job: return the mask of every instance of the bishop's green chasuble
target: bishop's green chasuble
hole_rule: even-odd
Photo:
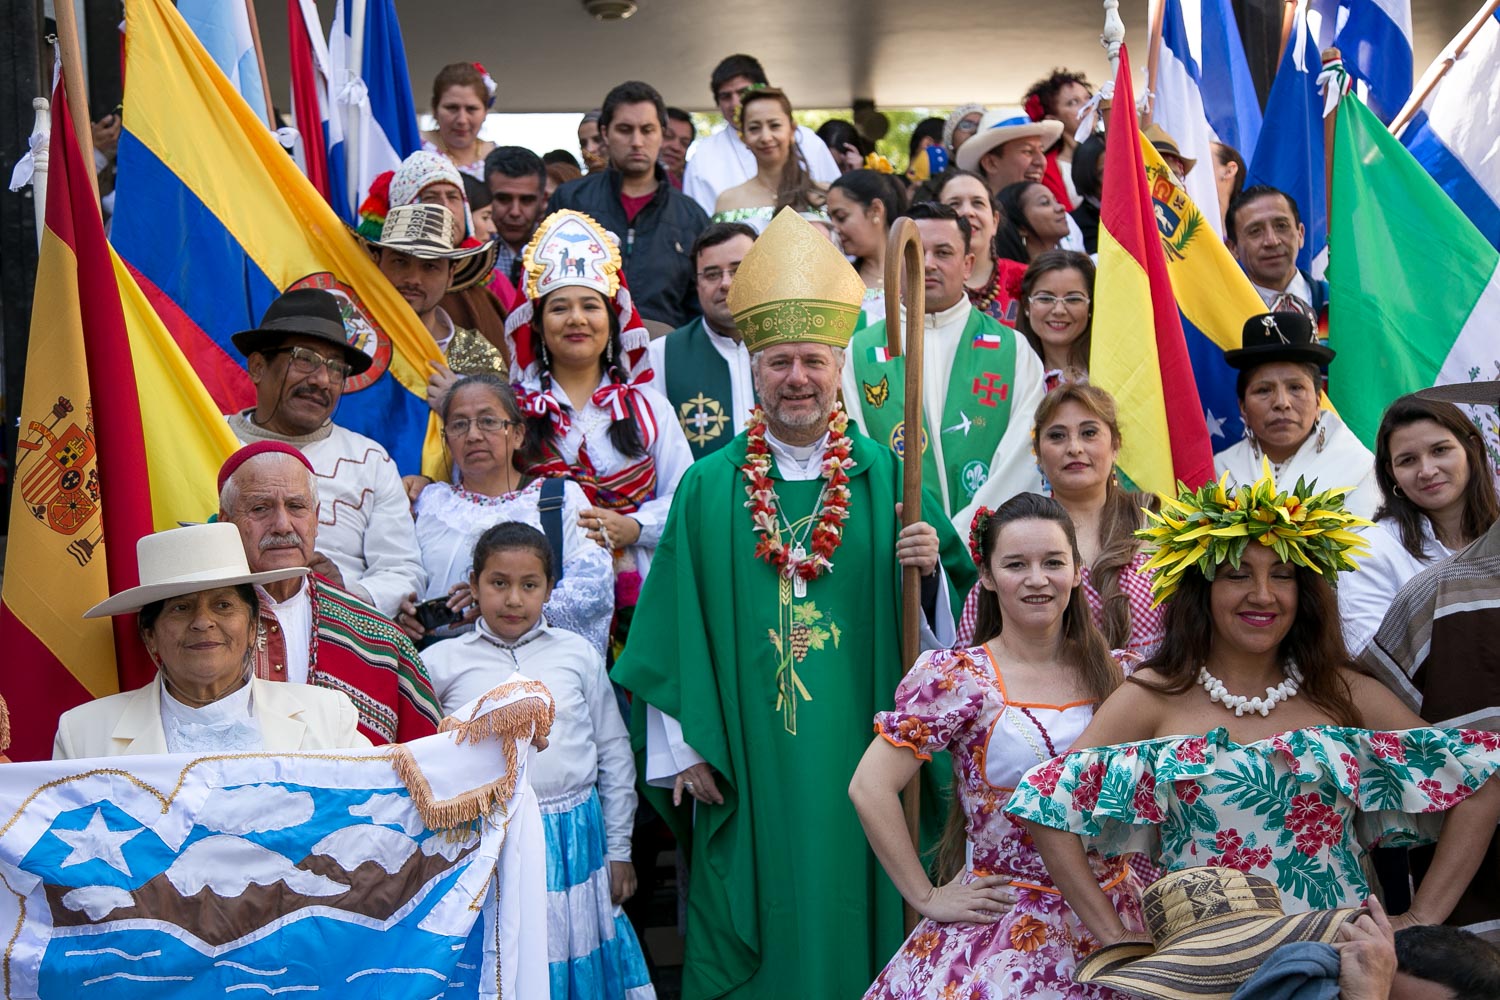
[[[754,554],[757,538],[744,503],[745,434],[691,467],[681,480],[633,620],[631,638],[611,676],[634,694],[636,746],[643,747],[646,702],[681,721],[686,740],[718,772],[725,805],[674,810],[660,788],[646,791],[692,851],[683,998],[847,998],[860,996],[904,940],[901,898],[869,849],[846,788],[872,736],[873,714],[889,707],[904,670],[899,646],[900,578],[895,553],[901,462],[852,426],[851,510],[831,571],[808,583],[803,597]],[[929,491],[923,505],[932,511],[955,604],[968,592],[976,575],[966,550]],[[773,466],[780,511],[799,540],[818,503],[823,481],[785,482]],[[942,805],[929,782],[923,809],[940,815]]]

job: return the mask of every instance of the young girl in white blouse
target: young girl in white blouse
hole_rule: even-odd
[[[532,761],[531,772],[546,831],[551,1000],[574,998],[641,1000],[656,997],[634,929],[618,907],[635,892],[636,880],[630,857],[630,840],[636,806],[635,769],[627,731],[598,650],[578,634],[549,625],[541,614],[555,580],[551,548],[544,534],[526,523],[506,522],[486,530],[476,543],[470,584],[481,614],[473,632],[435,644],[422,655],[445,714],[518,675],[543,682],[553,695],[557,711],[546,748]]]

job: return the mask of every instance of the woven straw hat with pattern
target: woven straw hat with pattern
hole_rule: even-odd
[[[1142,898],[1145,921],[1155,944],[1123,943],[1101,948],[1082,961],[1073,974],[1076,982],[1102,985],[1142,997],[1169,1000],[1229,999],[1279,945],[1301,941],[1333,942],[1339,927],[1363,911],[1352,908],[1283,914],[1277,888],[1266,879],[1227,867],[1195,867],[1168,873],[1148,887]]]
[[[459,246],[463,239],[458,222],[447,208],[440,205],[418,203],[391,208],[385,219],[379,240],[368,239],[355,231],[355,236],[369,249],[387,249],[422,259],[444,259],[455,261],[448,287],[449,292],[461,291],[487,279],[493,267],[498,251],[498,243],[492,240],[478,246],[466,248]]]
[[[822,343],[837,348],[847,348],[860,316],[866,288],[855,270],[824,234],[788,206],[774,217],[741,262],[728,295],[728,305],[748,351],[753,354],[778,344],[802,342]]]

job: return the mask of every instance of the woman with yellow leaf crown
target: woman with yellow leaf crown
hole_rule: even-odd
[[[1343,641],[1332,583],[1365,544],[1352,529],[1368,523],[1344,510],[1344,489],[1281,488],[1265,463],[1260,480],[1231,488],[1226,478],[1164,501],[1139,534],[1155,547],[1153,589],[1158,603],[1171,597],[1162,647],[1099,707],[1073,751],[1035,768],[1024,777],[1005,810],[1027,822],[1054,881],[1082,920],[1106,947],[1080,965],[1075,977],[1081,982],[1142,954],[1089,872],[1082,837],[1105,856],[1122,850],[1130,834],[1154,833],[1157,859],[1169,871],[1204,865],[1234,868],[1275,882],[1287,913],[1358,905],[1371,893],[1361,866],[1368,847],[1437,841],[1437,858],[1407,912],[1392,919],[1396,926],[1443,922],[1470,880],[1500,816],[1500,785],[1488,779],[1500,766],[1500,735],[1428,727],[1378,681],[1354,671]]]

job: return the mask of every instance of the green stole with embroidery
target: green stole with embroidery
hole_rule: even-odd
[[[991,474],[989,465],[1009,423],[1017,344],[1016,333],[976,308],[972,310],[957,345],[939,433],[944,468],[939,471],[936,450],[929,446],[932,429],[924,425],[922,432],[923,479],[930,485],[940,484],[949,517],[966,507]],[[851,342],[849,356],[859,383],[859,405],[867,435],[904,456],[904,417],[905,357],[885,360],[886,324],[880,321],[856,333]]]
[[[702,318],[698,318],[666,335],[664,347],[666,362],[665,392],[686,435],[695,461],[719,449],[735,436],[731,374],[726,360],[709,341]]]

